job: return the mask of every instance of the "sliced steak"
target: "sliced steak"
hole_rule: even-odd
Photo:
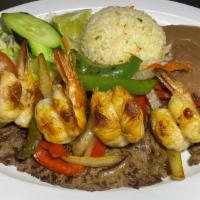
[[[191,156],[189,160],[189,165],[191,166],[196,165],[200,163],[200,144],[196,144],[194,145],[189,148],[189,152]]]
[[[167,170],[168,166],[166,152],[155,141],[151,134],[147,133],[142,141],[134,145],[130,145],[124,148],[118,149],[109,149],[107,153],[112,153],[121,154],[125,155],[126,159],[116,166],[109,168],[87,168],[84,173],[80,177],[76,178],[68,177],[51,171],[41,166],[32,158],[30,158],[24,161],[18,161],[15,157],[16,152],[20,149],[23,144],[25,140],[26,135],[25,130],[19,128],[13,125],[0,129],[0,161],[6,165],[16,165],[17,170],[25,172],[30,174],[46,182],[68,188],[74,188],[86,190],[91,191],[101,190],[105,190],[113,188],[123,187],[129,187],[138,188],[142,186],[149,185],[159,182],[163,179],[162,178],[167,176]]]

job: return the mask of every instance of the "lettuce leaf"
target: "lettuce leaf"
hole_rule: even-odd
[[[0,28],[0,51],[8,55],[11,60],[12,60],[15,64],[18,53],[20,47],[19,46],[15,40],[14,36],[12,35],[10,35],[3,31],[4,30]]]

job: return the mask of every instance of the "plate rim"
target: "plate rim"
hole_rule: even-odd
[[[72,3],[66,6],[68,6],[67,10],[73,10],[74,6],[78,9],[84,8],[85,6],[88,7],[101,7],[111,5],[121,5],[123,1],[125,6],[126,5],[135,5],[140,9],[149,10],[149,8],[153,10],[158,11],[162,10],[162,13],[163,12],[172,14],[175,16],[182,16],[182,15],[184,11],[184,18],[196,20],[199,26],[200,24],[200,16],[199,14],[200,8],[195,7],[181,3],[168,0],[151,0],[151,2],[149,5],[149,0],[111,0],[113,1],[107,0],[75,0],[77,1],[69,0],[58,0],[54,1],[48,0],[38,0],[40,1],[35,1],[27,3],[0,11],[0,15],[4,12],[13,12],[23,10],[27,10],[31,13],[37,15],[41,13],[47,13],[47,9],[45,5],[49,6],[51,11],[66,10],[66,8],[62,9],[59,5],[64,3],[65,2],[70,2]],[[39,13],[37,9],[32,10],[31,11],[29,7],[40,7],[39,11]],[[161,10],[159,6],[164,6]],[[177,9],[179,7],[182,9]]]

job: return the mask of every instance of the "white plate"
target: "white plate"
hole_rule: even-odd
[[[183,182],[174,182],[167,179],[162,183],[142,188],[138,190],[127,188],[118,189],[102,192],[87,192],[76,190],[70,190],[41,182],[27,174],[16,171],[14,167],[7,167],[0,164],[0,199],[5,200],[11,199],[22,200],[40,200],[66,199],[73,200],[78,199],[82,200],[85,199],[89,200],[108,199],[132,199],[142,200],[146,199],[151,200],[176,200],[180,198],[182,200],[196,200],[200,198],[200,191],[199,187],[200,183],[200,166],[190,167],[187,166],[188,153],[183,154],[185,172],[187,177]],[[86,0],[45,0],[41,1],[26,4],[3,11],[4,12],[11,12],[22,11],[31,13],[42,17],[49,12],[56,13],[60,13],[77,9],[90,8],[97,10],[102,7],[105,7],[111,5],[119,5],[123,6],[128,5],[134,5],[139,9],[143,9],[155,18],[161,25],[176,24],[183,24],[200,26],[200,10],[196,8],[177,3],[164,0]]]

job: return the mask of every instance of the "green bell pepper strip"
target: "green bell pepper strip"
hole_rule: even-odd
[[[127,79],[119,78],[107,77],[103,77],[96,75],[83,75],[79,74],[78,76],[84,87],[87,91],[92,91],[96,88],[97,88],[102,91],[106,91],[116,86],[121,86],[128,90],[129,92],[134,94],[137,95],[144,95],[150,92],[154,87],[157,81],[155,79],[147,80],[139,80]]]
[[[29,125],[28,131],[28,135],[25,143],[21,150],[20,150],[16,156],[18,159],[23,160],[29,158],[35,151],[35,150],[42,139],[42,135],[41,134],[37,128],[36,123],[34,118],[33,117]]]
[[[137,71],[138,71],[140,65],[142,61],[141,59],[135,56],[132,56],[129,60],[128,62],[122,64],[110,66],[106,66],[92,63],[89,59],[81,55],[76,53],[76,66],[75,64],[77,73],[82,74],[89,74],[105,76],[112,77],[127,78],[131,78],[133,74]]]

